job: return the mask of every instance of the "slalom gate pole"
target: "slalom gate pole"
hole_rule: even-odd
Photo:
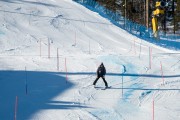
[[[65,59],[65,65],[66,77],[66,84],[68,79],[67,73],[67,69],[66,58]]]
[[[123,76],[126,71],[126,68],[123,64],[122,75],[122,99],[123,97],[123,87],[124,77]]]
[[[27,70],[25,66],[25,73],[26,79],[25,77],[25,82],[26,94],[27,96],[28,91],[27,78]]]
[[[40,40],[40,58],[41,56],[41,38]]]
[[[122,99],[123,97],[123,72],[122,74]]]
[[[48,58],[50,58],[50,40],[48,38]]]
[[[89,55],[90,53],[90,39],[89,41]]]
[[[154,111],[155,113],[154,106],[154,99],[153,97],[152,106],[152,120],[154,120],[155,115]]]
[[[164,78],[162,65],[161,60],[160,62],[161,70],[161,74],[163,82],[163,86],[164,84]]]
[[[76,47],[76,30],[75,33],[75,44],[74,44]]]
[[[14,116],[14,120],[18,119],[17,118],[17,114],[18,102],[18,96],[16,96],[15,103],[15,109]]]

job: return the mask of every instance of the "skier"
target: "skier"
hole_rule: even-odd
[[[97,72],[97,77],[93,83],[93,84],[95,87],[96,83],[100,77],[102,78],[105,84],[105,85],[107,89],[108,85],[105,79],[106,70],[102,62],[98,68],[96,74]]]

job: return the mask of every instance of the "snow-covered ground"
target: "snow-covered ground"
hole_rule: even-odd
[[[0,120],[10,120],[14,119],[21,120],[153,120],[180,120],[180,51],[169,50],[146,42],[129,34],[125,31],[111,24],[109,20],[103,18],[97,13],[93,12],[78,4],[70,0],[1,0],[0,3],[0,92]],[[104,90],[94,88],[92,84],[96,77],[96,70],[102,61],[107,69],[106,79],[111,88]],[[103,82],[100,78],[96,86],[105,87]]]

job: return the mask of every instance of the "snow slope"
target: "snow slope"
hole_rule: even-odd
[[[110,21],[76,3],[71,0],[1,0],[0,3],[0,92],[0,120],[10,120],[14,119],[21,120],[149,120],[153,119],[160,120],[180,120],[180,51],[170,50],[153,45],[131,35],[110,23]],[[107,69],[106,79],[111,88],[104,90],[97,90],[93,88],[92,84],[96,77],[96,69],[102,61]],[[104,84],[100,78],[96,85],[103,88]],[[151,50],[151,58],[149,53]]]

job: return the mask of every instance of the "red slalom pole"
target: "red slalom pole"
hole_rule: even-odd
[[[18,102],[18,96],[16,96],[15,105],[15,106],[14,119],[15,120],[17,119],[17,114]]]
[[[154,110],[154,99],[153,97],[152,106],[152,120],[154,120],[154,115],[155,117]]]

